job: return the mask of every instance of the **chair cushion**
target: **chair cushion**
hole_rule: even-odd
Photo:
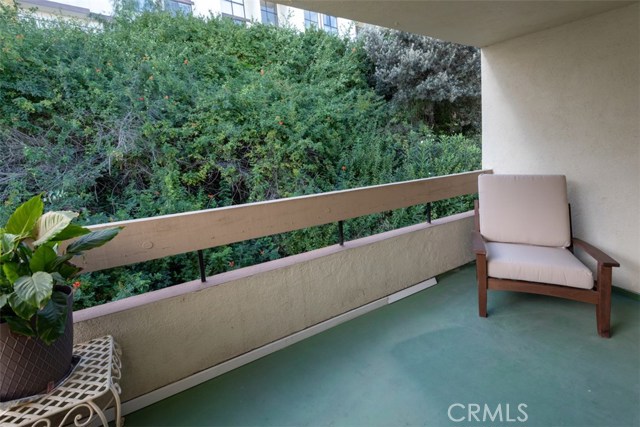
[[[488,276],[498,278],[544,283],[587,289],[592,289],[595,284],[591,270],[579,261],[568,249],[506,243],[487,243]]]
[[[570,224],[565,175],[501,175],[483,174],[478,177],[480,220],[480,232],[487,241],[557,247],[569,247],[571,239]]]

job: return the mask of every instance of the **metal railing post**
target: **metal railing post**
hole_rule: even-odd
[[[206,282],[206,276],[204,259],[202,250],[198,250],[197,252],[198,256],[198,261],[200,274],[201,282]]]
[[[344,246],[344,221],[338,221],[338,226],[339,244],[340,246]]]

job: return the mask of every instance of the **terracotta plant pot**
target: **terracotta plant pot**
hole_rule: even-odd
[[[0,323],[0,403],[23,398],[47,392],[69,373],[72,367],[73,343],[73,318],[72,314],[73,294],[69,287],[56,286],[55,290],[67,293],[67,304],[68,310],[65,333],[61,336],[51,345],[47,345],[39,339],[31,338],[11,333],[6,323]]]

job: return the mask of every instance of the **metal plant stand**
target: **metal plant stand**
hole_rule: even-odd
[[[31,402],[12,407],[4,411],[0,410],[0,426],[5,427],[13,427],[24,426],[43,427],[62,426],[70,424],[80,427],[89,425],[93,420],[98,420],[106,427],[108,423],[104,410],[114,403],[115,410],[115,423],[117,427],[122,427],[120,394],[121,390],[118,382],[121,377],[121,350],[110,335],[74,345],[74,355],[80,356],[80,360],[76,368],[66,380],[51,392]]]

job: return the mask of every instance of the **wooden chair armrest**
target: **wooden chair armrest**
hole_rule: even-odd
[[[582,240],[577,238],[573,238],[572,241],[573,245],[583,250],[588,254],[600,264],[607,267],[619,267],[620,265],[617,261],[599,249],[588,243]]]
[[[486,255],[486,248],[484,240],[481,234],[477,231],[473,231],[472,234],[472,248],[475,254],[478,255]]]

